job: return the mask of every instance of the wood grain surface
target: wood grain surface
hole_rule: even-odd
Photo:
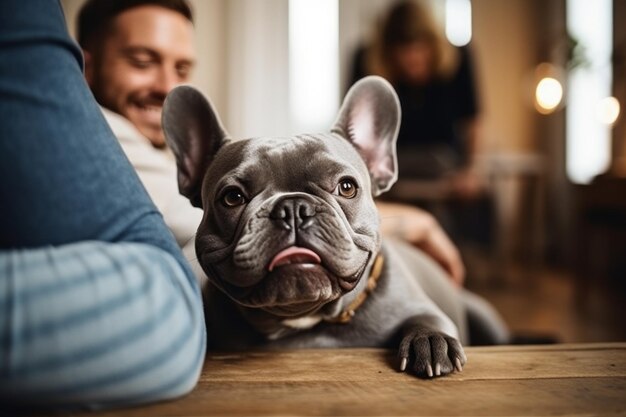
[[[88,415],[105,416],[153,416],[276,415],[305,416],[328,415],[334,416],[355,415],[369,416],[412,415],[498,415],[514,416],[579,415],[626,415],[626,343],[604,344],[570,344],[543,346],[467,347],[468,362],[463,372],[429,380],[419,379],[409,374],[396,372],[395,352],[378,349],[341,349],[235,353],[208,353],[200,381],[194,391],[183,399],[141,407]]]

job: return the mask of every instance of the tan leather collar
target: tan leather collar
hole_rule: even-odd
[[[383,255],[379,254],[376,258],[369,275],[366,287],[350,304],[342,313],[335,317],[330,319],[326,319],[326,321],[334,323],[340,323],[344,324],[350,322],[357,310],[365,301],[369,295],[375,288],[382,273],[384,261]]]

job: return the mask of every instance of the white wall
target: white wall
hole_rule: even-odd
[[[536,124],[537,116],[531,104],[532,86],[527,85],[528,78],[532,75],[537,62],[538,43],[534,11],[532,1],[526,0],[473,0],[473,23],[474,35],[472,41],[482,105],[482,122],[481,147],[488,152],[532,152],[536,147]]]
[[[222,81],[226,86],[228,94],[225,121],[226,127],[233,137],[270,136],[280,136],[289,134],[288,81],[288,0],[227,0],[227,67],[226,73]]]
[[[227,76],[228,59],[226,30],[227,26],[226,17],[227,9],[225,0],[190,0],[194,13],[195,25],[195,41],[198,53],[198,65],[194,72],[192,83],[210,97],[212,102],[221,114],[226,114],[228,91],[227,85],[224,81]]]

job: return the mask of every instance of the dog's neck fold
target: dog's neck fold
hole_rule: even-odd
[[[350,322],[355,315],[357,311],[367,299],[370,293],[374,291],[376,287],[383,270],[384,260],[383,254],[379,253],[375,258],[374,263],[370,269],[368,278],[365,287],[361,291],[357,293],[353,301],[343,308],[341,313],[335,317],[325,319],[325,321],[344,324]]]
[[[264,314],[257,310],[239,306],[239,310],[249,323],[268,340],[277,340],[299,331],[309,329],[323,322],[334,324],[348,324],[356,314],[376,287],[383,270],[384,258],[381,252],[373,257],[374,261],[364,269],[362,277],[354,289],[342,297],[323,306],[316,312],[307,316],[291,319],[284,319]]]

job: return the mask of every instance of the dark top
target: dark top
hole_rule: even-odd
[[[394,85],[400,101],[402,112],[401,125],[398,137],[398,152],[400,177],[407,176],[434,177],[464,164],[467,158],[466,143],[461,126],[462,122],[477,115],[479,109],[477,99],[470,53],[467,47],[459,47],[460,61],[456,73],[449,79],[437,79],[425,85],[411,85],[400,83]],[[364,56],[363,50],[358,50],[356,56],[352,74],[355,81],[365,75],[362,64]]]

